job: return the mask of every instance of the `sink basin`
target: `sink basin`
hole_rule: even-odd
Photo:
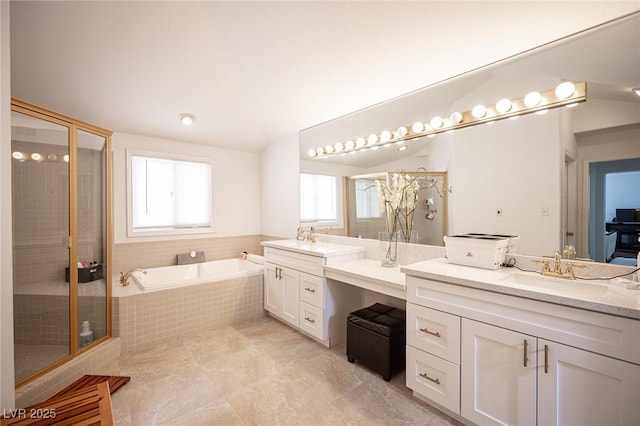
[[[606,281],[598,280],[588,281],[576,280],[572,280],[550,277],[534,274],[521,273],[515,272],[504,277],[500,280],[506,284],[510,283],[518,285],[520,287],[529,287],[536,290],[543,290],[557,294],[581,297],[602,297],[608,292],[610,287]]]

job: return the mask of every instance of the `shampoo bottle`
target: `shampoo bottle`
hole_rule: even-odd
[[[83,347],[93,342],[93,332],[94,331],[90,330],[90,325],[89,321],[85,320],[82,322],[79,343],[79,347]]]

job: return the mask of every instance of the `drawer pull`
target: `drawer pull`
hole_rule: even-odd
[[[549,351],[548,345],[545,345],[544,348],[544,373],[547,374],[549,373],[549,368],[548,353],[548,349]]]
[[[311,293],[315,293],[315,289],[311,288],[305,288],[304,290]]]
[[[419,330],[422,332],[432,335],[436,337],[441,337],[441,334],[439,332],[435,332],[428,330],[430,329],[424,328],[420,328]]]
[[[439,385],[440,384],[440,380],[438,378],[434,378],[430,377],[427,373],[419,373],[419,376],[432,382]]]
[[[309,322],[311,323],[315,323],[315,320],[311,318],[307,317],[304,318],[304,319]]]
[[[523,358],[524,367],[527,367],[527,363],[528,359],[527,356],[528,342],[525,338],[524,340],[524,343]]]

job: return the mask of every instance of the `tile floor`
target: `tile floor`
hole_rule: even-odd
[[[360,365],[347,363],[343,345],[330,350],[270,317],[204,332],[144,351],[124,355],[104,373],[131,376],[131,381],[111,397],[116,425],[376,425],[460,425],[455,421],[412,397],[410,390],[404,386],[404,374],[398,374],[389,383]]]

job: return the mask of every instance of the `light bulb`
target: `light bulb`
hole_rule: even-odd
[[[353,149],[355,145],[353,141],[352,140],[348,140],[345,144],[345,148],[348,150],[349,150]]]
[[[57,160],[57,155],[53,154],[50,154],[47,156],[48,160],[53,161]]]
[[[63,159],[65,162],[69,162],[69,155],[67,154],[66,153],[63,157]]]
[[[308,156],[311,157],[315,157],[316,155],[316,151],[314,149],[310,149],[308,152]]]
[[[566,82],[561,83],[556,87],[555,92],[556,96],[561,99],[565,99],[571,96],[575,93],[575,87],[574,83],[568,81]]]
[[[408,131],[406,127],[399,127],[397,131],[397,136],[398,138],[402,138],[406,136],[408,133]]]
[[[361,147],[365,145],[366,143],[365,139],[362,137],[358,137],[360,138],[357,138],[355,143],[356,145],[356,147]]]
[[[433,128],[437,129],[443,126],[444,122],[442,118],[438,116],[436,116],[431,119],[430,123]]]
[[[323,155],[324,153],[324,149],[321,147],[320,147],[316,149],[317,155]]]
[[[25,155],[21,152],[16,151],[12,153],[12,157],[15,159],[20,160],[24,159]]]
[[[424,123],[420,122],[414,122],[412,126],[412,131],[415,133],[419,133],[423,131],[425,127],[424,128]]]
[[[369,145],[374,145],[378,140],[378,136],[375,134],[370,134],[367,139],[368,146]]]
[[[35,161],[41,161],[42,159],[42,155],[38,153],[35,153],[31,154],[31,159]]]
[[[524,101],[525,105],[530,108],[534,107],[540,104],[542,97],[540,93],[535,91],[529,93],[525,96]]]
[[[501,114],[503,114],[511,110],[512,106],[512,102],[509,99],[503,98],[496,103],[496,110]]]
[[[450,116],[450,121],[454,124],[458,124],[462,122],[463,116],[461,113],[456,111],[457,112],[453,112]]]
[[[341,143],[339,142],[335,144],[334,147],[335,152],[340,152],[344,150],[344,145]]]
[[[473,107],[472,112],[472,116],[476,118],[476,119],[480,119],[484,117],[487,113],[486,107],[483,105],[477,105]]]
[[[326,153],[330,153],[334,152],[334,149],[332,145],[326,145],[325,147],[325,151]]]
[[[380,139],[382,142],[386,142],[390,140],[391,140],[392,136],[391,132],[386,130],[380,134]]]

